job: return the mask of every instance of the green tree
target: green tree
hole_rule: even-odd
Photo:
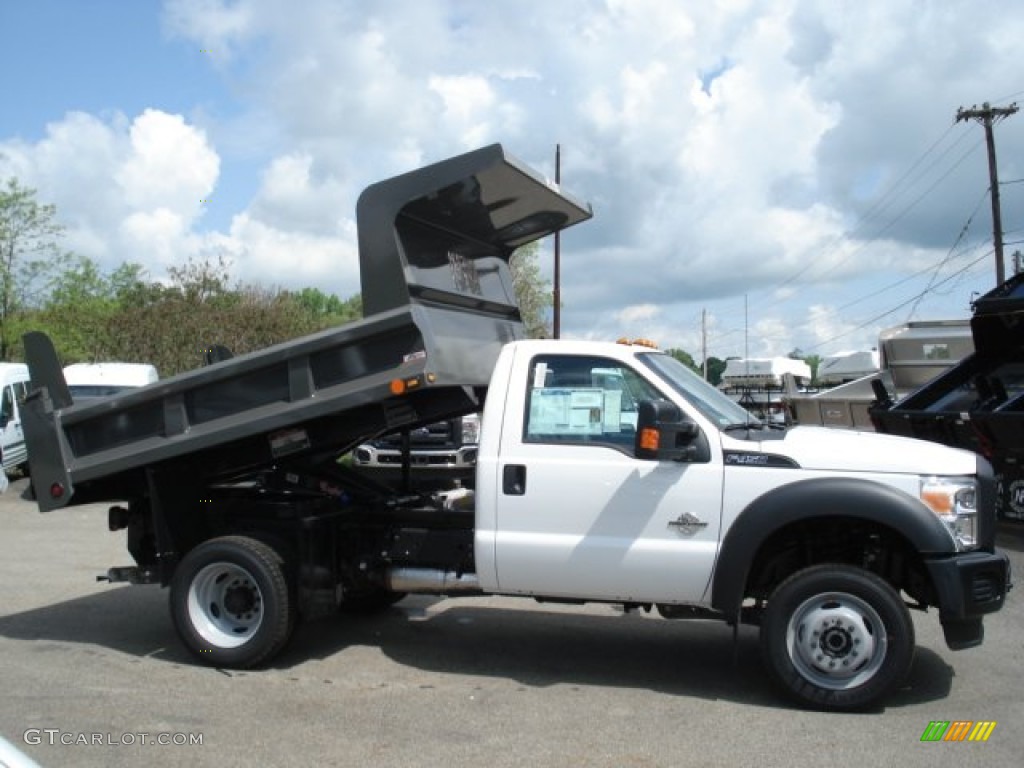
[[[356,294],[344,301],[334,294],[327,294],[317,288],[311,288],[307,287],[296,293],[291,294],[292,298],[314,318],[318,319],[324,328],[353,321],[362,317],[362,304],[360,295]]]
[[[706,364],[706,374],[708,382],[715,386],[719,386],[726,367],[726,361],[713,356],[707,359]]]
[[[108,321],[106,332],[96,334],[104,343],[103,359],[153,363],[164,377],[203,365],[205,350],[215,344],[223,345],[237,355],[246,353],[358,318],[362,314],[358,295],[345,301],[314,288],[293,292],[267,288],[254,284],[232,284],[229,263],[222,257],[191,261],[168,270],[171,282],[167,287],[142,282],[140,273],[126,268],[110,278],[110,289],[119,302],[118,310]]]
[[[510,268],[517,299],[527,336],[531,338],[546,338],[551,336],[551,329],[548,318],[547,311],[553,304],[550,282],[542,276],[538,262],[539,244],[535,241],[516,250],[510,259]]]
[[[666,349],[666,354],[670,355],[681,362],[696,373],[701,374],[700,366],[695,361],[691,354],[683,350],[675,348]]]
[[[178,292],[186,303],[195,305],[212,304],[224,301],[230,304],[235,299],[230,288],[230,262],[223,254],[219,254],[214,261],[207,257],[198,261],[190,257],[182,266],[168,267],[167,271],[172,290]]]
[[[816,354],[805,354],[800,348],[796,348],[787,356],[791,359],[801,360],[806,363],[810,369],[811,375],[811,383],[816,383],[818,370],[822,360],[821,356]]]
[[[118,297],[122,276],[142,268],[137,265],[124,265],[111,275],[103,274],[96,262],[86,257],[70,257],[63,272],[53,280],[49,293],[40,310],[32,314],[31,321],[34,329],[44,331],[50,336],[66,363],[97,360],[106,346],[110,320],[116,315],[120,308]]]
[[[42,284],[46,277],[58,271],[63,257],[57,245],[63,230],[57,222],[55,206],[37,203],[35,190],[21,186],[15,178],[10,178],[0,193],[0,360],[8,360],[20,342],[20,335],[24,328],[24,314],[39,298],[46,286]]]

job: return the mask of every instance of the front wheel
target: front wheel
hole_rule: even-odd
[[[207,541],[191,550],[176,568],[170,591],[171,614],[176,630],[187,648],[203,663],[220,667],[249,668],[267,661],[283,648],[291,633],[295,610],[289,591],[282,557],[270,546],[260,541],[242,536],[228,536]]]
[[[915,645],[913,624],[907,607],[890,585],[874,574],[852,566],[828,564],[809,567],[794,574],[780,584],[769,598],[760,633],[762,652],[769,674],[784,691],[803,705],[825,710],[842,711],[862,709],[879,700],[901,683],[909,672]]]

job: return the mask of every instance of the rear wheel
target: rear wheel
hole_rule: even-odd
[[[810,567],[794,574],[779,585],[769,599],[761,628],[762,653],[770,675],[785,692],[803,705],[825,710],[856,710],[871,705],[902,683],[909,671],[914,651],[914,628],[908,609],[892,587],[875,574],[850,566],[829,564]]]
[[[194,548],[179,564],[171,584],[170,599],[172,616],[177,632],[188,649],[201,661],[212,666],[247,668],[266,662],[282,649],[289,637],[294,623],[295,610],[286,579],[283,559],[276,550],[261,541],[241,536],[230,536],[210,540]]]

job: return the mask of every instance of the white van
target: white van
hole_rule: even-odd
[[[64,376],[73,401],[113,395],[128,389],[140,387],[158,381],[157,369],[152,364],[111,362],[102,363],[77,363],[64,367]]]
[[[29,389],[29,374],[27,366],[21,363],[0,363],[0,434],[0,456],[4,472],[20,467],[27,469],[27,449],[22,429],[20,408]]]

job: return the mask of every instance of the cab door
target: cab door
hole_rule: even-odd
[[[723,479],[721,449],[716,434],[700,434],[706,449],[701,460],[688,463],[646,461],[634,457],[635,403],[645,399],[668,398],[646,372],[616,360],[594,356],[540,355],[514,361],[513,378],[527,383],[524,402],[507,404],[499,451],[494,552],[496,579],[501,592],[618,601],[659,602],[700,602],[710,580],[720,536]]]
[[[0,451],[4,470],[11,470],[27,461],[27,450],[25,442],[18,408],[19,394],[23,397],[25,389],[24,384],[17,382],[4,385],[0,398]]]

